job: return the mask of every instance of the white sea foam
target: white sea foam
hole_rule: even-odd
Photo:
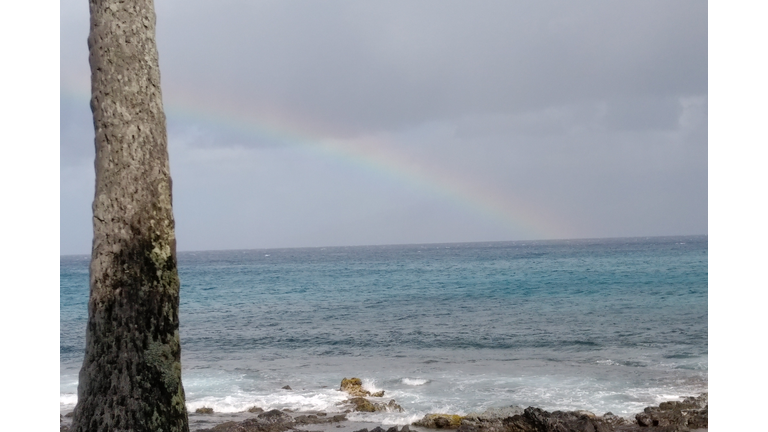
[[[223,397],[209,396],[199,398],[187,397],[187,409],[193,412],[199,408],[205,407],[212,408],[215,412],[226,413],[242,412],[254,406],[267,410],[276,409],[290,409],[294,411],[313,411],[340,412],[342,408],[338,404],[346,399],[346,394],[333,390],[325,390],[318,392],[280,392],[269,394],[265,394],[245,392],[237,392],[232,395]]]
[[[425,416],[426,412],[408,413],[386,412],[365,413],[355,412],[347,414],[348,420],[358,422],[365,422],[378,423],[382,425],[396,425],[400,426],[405,425],[409,425]]]
[[[77,402],[77,394],[67,393],[60,393],[60,408],[63,412],[63,410],[69,410],[73,409]]]
[[[376,380],[374,379],[367,378],[363,378],[361,379],[362,383],[362,387],[366,390],[370,391],[371,393],[375,393],[380,391],[383,390],[376,385]]]
[[[311,392],[297,393],[291,392],[267,394],[260,394],[237,391],[230,395],[222,397],[212,396],[196,397],[188,396],[186,402],[188,411],[193,412],[199,408],[208,407],[219,413],[232,413],[245,411],[251,407],[256,406],[266,410],[287,408],[296,411],[310,411],[341,412],[342,408],[339,404],[348,398],[346,394],[333,390],[325,390],[318,392]],[[71,411],[77,403],[77,394],[63,393],[60,396],[60,411]]]
[[[414,378],[403,378],[402,381],[403,384],[411,386],[420,386],[428,383],[430,381],[426,379]]]

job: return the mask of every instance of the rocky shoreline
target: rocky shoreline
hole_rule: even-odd
[[[683,432],[697,430],[708,430],[708,393],[696,397],[689,397],[682,401],[664,402],[655,407],[648,407],[642,412],[629,419],[608,413],[599,416],[587,411],[558,411],[550,412],[534,407],[523,408],[515,406],[498,409],[491,409],[481,413],[473,413],[463,416],[440,414],[428,414],[413,425],[433,429],[454,429],[458,432],[638,432]]]
[[[608,413],[599,416],[589,411],[558,411],[550,412],[534,407],[523,408],[518,406],[489,409],[483,412],[463,415],[437,413],[425,415],[422,419],[400,428],[394,426],[388,428],[371,423],[347,420],[346,414],[351,412],[404,411],[393,399],[386,403],[371,401],[367,397],[384,398],[385,391],[372,393],[362,388],[362,381],[357,378],[343,378],[339,390],[349,394],[349,398],[342,403],[343,413],[307,412],[298,412],[274,410],[267,411],[255,406],[242,413],[217,414],[210,408],[201,408],[190,414],[190,430],[202,432],[327,432],[343,427],[353,432],[426,432],[438,429],[447,429],[457,432],[681,432],[706,431],[708,427],[708,394],[704,393],[696,397],[688,397],[681,401],[663,402],[657,406],[649,407],[629,419]],[[60,432],[69,431],[68,415],[60,418]]]

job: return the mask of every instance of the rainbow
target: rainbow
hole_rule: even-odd
[[[558,239],[569,238],[571,231],[564,222],[541,210],[535,204],[472,178],[448,171],[437,164],[418,161],[408,154],[399,150],[385,139],[374,137],[359,137],[352,139],[329,139],[323,137],[338,136],[338,131],[310,119],[301,119],[273,107],[268,110],[257,111],[208,98],[204,104],[189,98],[174,97],[164,106],[169,121],[178,121],[212,127],[238,133],[262,142],[266,141],[297,148],[397,181],[409,188],[414,188],[451,203],[457,207],[497,222],[506,228],[510,236],[521,236],[525,239]],[[61,99],[79,103],[88,103],[90,96],[89,92],[67,90],[62,86]]]

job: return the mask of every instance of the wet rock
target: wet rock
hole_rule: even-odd
[[[361,429],[353,432],[369,432],[367,428],[365,428]]]
[[[281,389],[288,390],[292,390],[292,388],[288,385],[283,386]]]
[[[403,408],[394,401],[396,400],[391,400],[386,403],[374,403],[363,397],[354,397],[356,398],[351,398],[344,402],[344,404],[349,404],[353,405],[353,411],[362,412],[403,412]]]
[[[414,426],[419,426],[428,428],[447,429],[455,429],[460,428],[463,417],[458,415],[446,414],[427,414],[420,420],[413,423]]]
[[[340,386],[340,390],[348,393],[353,396],[363,397],[364,396],[371,396],[370,392],[362,388],[362,380],[354,377],[349,379],[343,378]]]
[[[382,427],[378,426],[376,427],[369,432],[386,432]]]
[[[509,417],[523,414],[524,410],[522,407],[516,406],[509,406],[511,407],[494,408],[490,408],[482,412],[473,412],[468,414],[462,418],[461,423],[462,426],[471,426],[476,429],[493,430],[502,430],[503,428],[502,420]],[[464,428],[467,432],[472,429]]]
[[[538,408],[530,407],[524,410],[519,407],[495,408],[479,413],[471,413],[462,418],[445,414],[432,414],[413,424],[417,426],[436,428],[454,428],[456,423],[451,419],[460,418],[460,425],[457,432],[680,432],[707,428],[708,403],[707,394],[695,398],[690,397],[678,402],[665,402],[656,407],[649,407],[636,416],[636,421],[632,422],[609,412],[600,417],[589,411],[562,411],[548,412]]]
[[[72,418],[74,414],[73,410],[72,412],[68,412],[68,413],[63,416],[67,418]]]
[[[195,410],[195,413],[200,414],[213,414],[214,412],[215,411],[211,408],[207,407],[202,407]]]
[[[313,414],[301,415],[293,418],[293,422],[299,425],[310,424],[319,424],[336,422],[347,421],[346,417],[344,414],[328,417],[324,412],[322,417]]]
[[[203,429],[197,431],[199,432],[283,432],[292,428],[295,424],[291,416],[278,410],[272,410],[259,414],[257,417],[248,419],[242,422],[229,421],[218,425],[210,429]]]
[[[211,429],[206,429],[200,430],[197,432],[283,432],[289,429],[294,423],[272,423],[264,422],[257,418],[252,418],[239,423],[231,421],[220,424]]]
[[[247,411],[251,413],[261,413],[265,411],[262,408],[255,406],[251,407],[247,410]]]
[[[293,421],[291,416],[283,412],[275,409],[262,413],[257,416],[257,419],[264,423],[268,424],[287,423],[292,423]]]
[[[372,393],[362,388],[362,380],[354,377],[352,378],[343,378],[339,389],[348,393],[353,397],[344,402],[354,406],[353,411],[364,412],[374,412],[378,411],[395,412],[402,412],[404,409],[393,400],[386,403],[371,402],[363,396],[378,397],[383,397],[385,393],[384,390]]]
[[[205,429],[201,431],[230,432],[242,432],[246,430],[237,423],[233,421],[228,421],[218,425],[210,429]]]
[[[360,412],[375,412],[376,408],[373,403],[366,399],[362,397],[357,397],[346,400],[354,406],[353,410]]]
[[[503,423],[503,419],[517,415],[521,415],[524,411],[522,407],[516,406],[509,406],[511,407],[490,408],[482,412],[472,412],[463,417],[459,428],[459,432],[475,432],[479,431],[488,432],[504,432],[506,429]]]
[[[315,415],[301,415],[296,417],[292,420],[298,424],[315,424],[320,423],[325,421],[320,419]]]
[[[649,407],[645,408],[644,412],[640,413],[635,416],[636,424],[641,428],[651,428],[644,430],[649,431],[658,428],[667,432],[687,431],[691,429],[708,428],[708,394],[704,393],[698,397],[688,397],[681,401],[662,402],[658,407]],[[626,428],[625,430],[629,431],[634,429]]]
[[[516,415],[504,419],[502,423],[505,425],[508,432],[611,432],[615,429],[600,417],[588,411],[568,411],[570,412],[556,411],[551,413],[538,408],[530,407],[525,409],[522,415]]]
[[[615,415],[610,412],[606,412],[602,417],[603,421],[607,424],[614,428],[621,425],[628,424],[627,420],[625,418]]]
[[[384,404],[380,404],[378,403],[374,404],[376,411],[399,412],[404,412],[403,408],[392,399],[388,403]]]
[[[328,413],[323,412],[319,412],[315,415],[323,417],[328,415],[326,414]]]
[[[398,432],[398,430],[396,426],[394,426],[390,428],[385,432]]]
[[[410,432],[410,429],[408,425],[406,425],[401,428],[400,432]]]

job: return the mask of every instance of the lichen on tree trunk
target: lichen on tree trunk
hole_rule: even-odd
[[[155,16],[153,0],[90,0],[91,26],[88,42],[92,89],[91,106],[96,137],[96,190],[93,205],[94,234],[90,270],[90,294],[85,356],[79,378],[78,401],[74,414],[72,431],[189,431],[181,374],[178,312],[180,286],[177,270],[165,117],[162,104],[158,58],[155,39]]]

